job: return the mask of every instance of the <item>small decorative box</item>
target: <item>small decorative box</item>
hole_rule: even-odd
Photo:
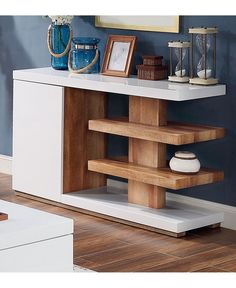
[[[142,56],[144,66],[145,65],[162,65],[162,62],[163,56]]]
[[[160,66],[162,65],[157,66],[149,65],[137,65],[138,74],[138,78],[140,79],[151,80],[162,80],[167,78],[167,67],[166,65]]]

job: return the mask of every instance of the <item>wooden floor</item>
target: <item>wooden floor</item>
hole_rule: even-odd
[[[73,218],[75,223],[74,246],[74,263],[81,266],[97,271],[108,272],[144,271],[163,272],[185,272],[189,271],[204,272],[219,272],[232,271],[236,272],[236,231],[222,228],[211,229],[206,228],[193,231],[186,236],[178,239],[108,221],[69,210],[48,205],[21,197],[14,195],[14,191],[11,188],[11,177],[0,173],[0,199],[9,201],[56,214]]]

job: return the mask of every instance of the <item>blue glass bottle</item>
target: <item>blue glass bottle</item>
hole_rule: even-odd
[[[56,54],[60,54],[64,52],[69,44],[70,47],[70,36],[71,30],[70,25],[65,24],[63,25],[58,25],[54,23],[52,23],[50,31],[51,35],[51,48],[52,52]],[[60,57],[51,55],[51,65],[54,69],[61,70],[67,70],[68,68],[68,58],[69,50],[65,55]]]
[[[100,53],[97,47],[97,45],[101,39],[89,37],[74,37],[72,40],[73,45],[70,56],[70,65],[73,72],[82,73],[99,73],[100,71]],[[87,67],[88,65],[92,63],[92,61],[95,61],[94,65],[93,65],[87,69],[82,69]]]

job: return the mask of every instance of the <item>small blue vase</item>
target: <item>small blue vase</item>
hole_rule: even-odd
[[[67,45],[70,45],[69,40],[70,42],[70,34],[71,30],[70,25],[65,24],[63,25],[58,25],[54,23],[52,23],[50,31],[51,35],[51,48],[52,52],[56,54],[60,54],[64,52],[66,49]],[[51,65],[54,69],[59,70],[67,70],[68,68],[68,60],[69,50],[64,56],[60,57],[56,57],[52,55],[51,56]]]
[[[73,47],[72,47],[70,59],[70,65],[74,72],[78,71],[80,74],[79,70],[84,68],[88,66],[93,60],[97,58],[95,64],[91,67],[87,69],[80,73],[99,73],[100,71],[100,53],[97,47],[97,45],[101,39],[89,37],[74,37],[72,40]]]

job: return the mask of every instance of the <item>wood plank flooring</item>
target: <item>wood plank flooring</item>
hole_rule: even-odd
[[[104,272],[191,272],[236,272],[236,231],[222,228],[211,229],[207,228],[194,230],[185,237],[176,239],[171,237],[140,229],[117,223],[91,216],[31,200],[22,197],[16,196],[11,188],[11,177],[5,174],[0,174],[0,199],[9,201],[63,216],[69,217],[74,219],[75,226],[74,241],[74,263],[92,270]]]

